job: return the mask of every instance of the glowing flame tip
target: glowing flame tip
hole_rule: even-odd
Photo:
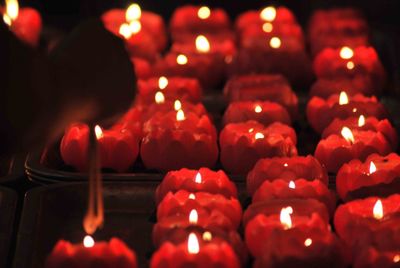
[[[95,241],[94,240],[90,235],[86,235],[83,240],[83,244],[85,248],[90,248],[94,246],[95,245]]]
[[[199,242],[195,233],[190,233],[188,239],[188,250],[189,254],[198,254],[200,250]]]
[[[356,141],[355,140],[352,132],[348,127],[343,127],[341,131],[341,134],[343,138],[352,144]]]
[[[383,211],[383,207],[382,203],[380,199],[378,199],[375,204],[373,208],[373,215],[375,219],[380,220],[382,219],[384,214]]]

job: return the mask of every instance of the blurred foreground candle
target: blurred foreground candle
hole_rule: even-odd
[[[298,111],[298,99],[295,93],[292,89],[289,83],[284,76],[280,75],[262,74],[256,75],[251,74],[247,75],[243,75],[230,78],[227,82],[224,88],[224,95],[229,102],[244,101],[269,101],[277,103],[286,108],[293,120],[297,117]]]
[[[297,179],[300,178],[310,181],[317,180],[321,181],[323,184],[328,185],[328,175],[324,167],[320,164],[318,160],[309,154],[308,156],[278,157],[260,159],[256,164],[252,170],[248,173],[246,182],[247,190],[250,195],[254,195],[257,189],[262,185],[264,181],[272,181],[279,179],[286,181],[288,183]]]
[[[327,99],[325,100],[319,97],[314,97],[308,102],[306,110],[308,122],[315,131],[321,134],[325,128],[336,118],[341,119],[345,119],[351,117],[358,117],[362,115],[365,117],[375,117],[378,119],[382,119],[387,118],[388,114],[384,106],[379,102],[375,96],[367,97],[360,94],[349,96],[343,90],[340,94],[332,95]]]
[[[177,245],[167,242],[162,245],[153,255],[150,264],[150,268],[179,268],[192,267],[205,268],[209,267],[230,268],[240,268],[240,263],[238,257],[230,245],[225,242],[214,243],[213,240],[209,241],[205,241],[197,237],[195,233],[190,233],[187,240],[183,243]]]
[[[340,169],[342,165],[354,159],[359,159],[363,162],[370,154],[377,153],[381,155],[386,155],[392,152],[392,147],[385,137],[380,132],[351,130],[347,127],[343,127],[340,135],[334,134],[329,136],[325,139],[322,139],[318,144],[314,154],[315,156],[326,168],[330,172],[336,173]]]
[[[220,158],[223,167],[228,171],[235,174],[245,174],[252,169],[258,160],[265,157],[282,156],[293,156],[297,155],[297,151],[296,147],[297,139],[295,131],[290,127],[281,123],[276,122],[266,127],[255,121],[249,121],[242,123],[232,123],[225,126],[221,132],[219,140],[221,153]]]
[[[232,197],[237,198],[237,190],[235,185],[222,170],[217,171],[213,171],[207,168],[201,168],[198,170],[192,170],[184,168],[183,169],[168,172],[156,190],[156,202],[157,204],[170,192],[174,193],[180,190],[185,190],[192,193],[201,192],[207,192],[213,194],[220,194],[228,198]]]
[[[74,268],[85,268],[100,267],[109,268],[113,267],[124,268],[138,268],[137,261],[135,252],[128,248],[126,244],[117,238],[113,238],[108,242],[100,241],[102,242],[95,242],[92,237],[86,236],[82,244],[78,244],[74,245],[67,241],[61,240],[56,244],[51,253],[47,258],[45,268],[59,268],[63,267]]]
[[[337,191],[342,200],[346,200],[360,198],[364,198],[370,196],[385,196],[400,192],[400,156],[392,152],[391,154],[383,156],[376,154],[372,154],[363,162],[357,159],[353,160],[348,163],[343,165],[337,173],[336,182]]]
[[[102,130],[98,125],[96,128],[96,134],[98,139],[99,147],[100,162],[102,168],[109,168],[119,172],[127,171],[134,164],[139,152],[139,141],[140,137],[131,131],[133,130],[126,125],[118,125],[108,130]],[[71,166],[80,171],[84,171],[87,170],[88,145],[89,133],[89,127],[85,124],[72,124],[66,131],[60,145],[60,151],[62,158],[66,164]]]
[[[34,9],[29,7],[25,8],[19,8],[18,0],[6,0],[4,8],[0,9],[3,17],[3,21],[16,36],[22,41],[34,47],[38,46],[39,41],[42,28],[42,20],[40,15],[38,11]]]
[[[131,61],[133,65],[135,74],[138,80],[140,79],[141,80],[149,79],[152,75],[152,69],[150,61],[147,60],[143,58],[137,57],[133,57],[132,56]]]
[[[400,194],[395,194],[385,198],[371,197],[364,199],[355,200],[339,206],[336,211],[334,221],[335,228],[340,238],[350,245],[353,246],[363,237],[371,235],[371,233],[387,230],[399,230],[400,214]]]

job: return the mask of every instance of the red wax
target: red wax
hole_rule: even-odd
[[[336,181],[336,186],[339,196],[344,200],[352,199],[352,196],[359,197],[364,197],[381,194],[396,193],[400,192],[400,186],[399,182],[400,174],[400,156],[394,153],[385,156],[381,156],[377,154],[373,154],[367,157],[367,159],[363,162],[357,159],[351,161],[340,168],[337,174]],[[370,172],[371,162],[375,165],[377,171]]]
[[[117,122],[117,123],[111,128],[116,130],[121,129],[129,129],[129,130],[132,134],[140,139],[143,137],[143,131],[142,133],[143,123],[142,125],[143,117],[143,111],[140,109],[136,107],[131,107]]]
[[[276,122],[266,127],[255,121],[248,121],[244,123],[234,123],[226,125],[221,132],[219,138],[221,154],[220,159],[223,166],[229,172],[237,174],[245,174],[252,169],[258,160],[265,157],[282,156],[293,156],[297,155],[296,143],[297,139],[294,129],[281,123]]]
[[[139,148],[139,138],[132,133],[128,127],[121,126],[123,127],[117,127],[107,130],[103,130],[103,135],[98,139],[100,159],[102,168],[109,168],[121,172],[127,171],[133,164],[138,156]],[[87,156],[89,132],[88,126],[84,124],[74,124],[67,129],[60,145],[60,152],[63,159],[66,164],[72,166],[78,170],[83,171],[87,170]]]
[[[284,227],[280,221],[280,214],[266,216],[268,215],[259,214],[247,223],[245,230],[245,240],[251,254],[255,257],[260,257],[263,253],[263,249],[265,245],[270,238],[271,234],[276,230],[284,230]],[[291,216],[292,225],[291,229],[295,228],[296,229],[303,230],[307,228],[313,228],[328,231],[329,224],[320,218],[319,214],[313,213],[310,215],[304,216],[300,215],[296,216]]]
[[[132,64],[133,63],[135,75],[136,75],[137,79],[149,79],[152,75],[152,70],[151,63],[147,60],[142,58],[136,57],[132,57],[131,60]]]
[[[59,268],[63,267],[74,268],[90,268],[94,267],[101,268],[109,268],[113,267],[124,268],[134,268],[138,267],[135,253],[130,249],[128,248],[126,244],[117,238],[113,238],[108,242],[97,242],[93,247],[87,248],[82,245],[74,245],[69,242],[62,240],[59,241],[53,249],[46,261],[45,268]]]
[[[174,111],[164,114],[158,113],[144,124],[144,137],[141,144],[141,157],[147,169],[153,169],[165,171],[179,169],[185,167],[192,168],[209,167],[213,167],[217,160],[218,156],[218,150],[216,130],[208,116],[199,116],[193,113],[185,113],[185,117],[181,122],[176,119],[178,113]]]
[[[18,17],[11,23],[10,30],[22,41],[30,45],[30,46],[37,47],[39,43],[42,26],[42,20],[39,12],[33,8],[27,7],[25,8],[20,8],[18,12]],[[1,14],[4,14],[5,9],[0,9]]]
[[[230,245],[226,242],[214,243],[213,241],[207,242],[200,242],[200,251],[196,254],[191,254],[188,250],[188,242],[186,241],[178,245],[167,242],[162,245],[153,255],[150,264],[150,268],[173,268],[202,267],[234,268],[240,268],[240,263],[238,257]]]
[[[205,192],[190,193],[189,191],[184,190],[180,190],[175,193],[169,192],[158,205],[157,210],[157,220],[162,220],[162,219],[172,215],[179,214],[189,215],[192,209],[196,209],[197,211],[206,210],[208,211],[217,210],[226,215],[236,227],[239,227],[242,215],[242,209],[238,200],[232,196],[228,198],[219,194],[213,194]],[[191,199],[192,196],[195,199]]]
[[[213,171],[207,168],[201,168],[198,170],[191,170],[184,168],[180,170],[168,172],[161,183],[157,188],[156,193],[156,203],[158,204],[168,192],[176,192],[180,190],[186,190],[191,193],[202,192],[207,192],[213,194],[220,194],[228,198],[232,197],[237,198],[237,190],[235,185],[227,176],[223,170]],[[198,173],[201,175],[201,181],[196,182],[196,177]]]
[[[202,19],[199,15],[199,10],[201,6],[186,5],[180,7],[176,9],[172,15],[170,22],[170,29],[173,41],[182,41],[188,38],[194,38],[192,37],[199,34],[214,35],[230,35],[226,32],[230,32],[230,20],[228,14],[223,10],[219,8],[210,8],[210,12],[208,17],[204,16]]]
[[[315,73],[317,77],[322,78],[352,77],[359,74],[370,76],[376,88],[383,88],[386,81],[386,76],[385,71],[375,49],[371,47],[360,46],[353,49],[353,55],[348,59],[340,58],[342,48],[326,48],[318,54],[314,60],[313,67]],[[348,65],[349,61],[353,63],[353,67],[349,69]]]
[[[365,118],[365,124],[360,126],[359,125],[359,117],[353,117],[355,116],[344,119],[335,118],[325,129],[322,134],[322,138],[326,138],[330,135],[335,134],[340,135],[342,128],[346,126],[352,130],[354,129],[367,131],[369,130],[382,133],[391,144],[393,151],[398,147],[398,141],[397,132],[388,119],[379,120],[375,117],[369,117]]]
[[[141,104],[138,99],[138,102],[136,106],[142,113],[142,117],[143,123],[154,117],[159,119],[153,119],[159,122],[160,117],[168,113],[171,113],[171,119],[174,117],[171,112],[176,112],[175,101],[167,100],[161,103],[146,104]],[[181,109],[186,113],[193,113],[200,117],[208,114],[205,107],[202,103],[197,103],[195,104],[184,100],[180,101],[181,105]],[[175,116],[176,118],[176,113]]]
[[[155,102],[155,96],[158,91],[162,92],[166,101],[170,101],[174,102],[175,100],[186,101],[190,102],[197,103],[201,101],[202,93],[202,89],[197,79],[192,78],[180,77],[168,77],[168,85],[164,88],[160,89],[159,84],[159,77],[154,77],[147,80],[139,80],[137,85],[139,102],[146,104],[150,104]]]
[[[311,217],[314,213],[319,215],[322,220],[327,224],[329,223],[329,214],[325,205],[322,203],[314,199],[303,199],[305,198],[298,199],[292,198],[294,199],[276,199],[272,200],[253,203],[248,207],[244,214],[243,219],[243,226],[246,227],[248,223],[258,215],[261,214],[266,215],[264,216],[280,215],[282,209],[290,206],[294,210],[290,217],[302,216],[307,217]]]
[[[342,165],[353,159],[359,159],[363,161],[372,153],[377,153],[383,155],[389,154],[392,150],[392,147],[385,137],[380,132],[352,130],[352,132],[355,140],[354,143],[346,140],[340,135],[332,135],[325,139],[323,139],[319,142],[315,151],[314,155],[326,168],[328,172],[336,173]]]
[[[224,114],[223,119],[223,124],[235,123],[244,122],[251,120],[256,121],[266,126],[271,124],[275,122],[280,122],[287,125],[291,125],[291,119],[289,114],[285,108],[281,105],[277,103],[266,101],[261,102],[259,101],[239,101],[230,103]]]
[[[152,46],[155,50],[159,52],[165,49],[167,45],[167,36],[165,24],[161,16],[152,12],[141,10],[141,16],[139,20],[141,24],[141,28],[140,32],[145,34],[144,36],[148,37],[147,42],[142,45],[148,46]],[[121,25],[126,22],[126,9],[112,9],[105,12],[102,16],[102,20],[106,28],[111,32],[119,36],[120,36],[119,31]],[[133,42],[132,37],[126,41],[129,42]],[[136,42],[140,43],[140,38],[138,38]],[[146,41],[142,39],[142,42]],[[135,53],[134,51],[131,52]]]
[[[290,188],[289,183],[285,180],[281,179],[277,179],[271,182],[267,180],[260,186],[254,194],[252,200],[253,203],[277,199],[305,198],[315,199],[319,201],[325,205],[332,216],[335,209],[336,203],[336,198],[334,193],[328,189],[326,185],[319,180],[310,181],[303,179],[299,179],[293,180],[294,186],[296,188]]]
[[[266,158],[259,160],[251,171],[247,174],[247,189],[249,194],[252,196],[265,180],[273,181],[276,179],[282,179],[288,182],[293,181],[299,178],[305,179],[309,181],[318,180],[322,182],[323,184],[328,185],[328,175],[324,167],[320,164],[318,160],[310,155],[307,156],[281,157]]]
[[[341,239],[348,243],[350,245],[355,245],[358,241],[360,239],[367,235],[367,236],[374,232],[378,232],[387,229],[397,229],[398,231],[399,225],[398,225],[400,218],[400,194],[396,194],[385,198],[381,199],[383,211],[383,218],[379,219],[375,219],[373,212],[374,207],[378,199],[377,197],[371,197],[364,199],[360,199],[349,202],[339,206],[336,211],[334,218],[335,229]]]
[[[334,234],[326,230],[321,230],[317,228],[307,227],[309,228],[294,228],[287,230],[276,230],[268,237],[262,250],[262,254],[254,263],[254,268],[278,268],[295,267],[299,268],[318,267],[345,268],[349,266],[349,257],[345,247]]]
[[[251,74],[231,78],[228,80],[224,88],[224,94],[229,102],[242,101],[270,101],[278,103],[285,107],[293,118],[297,118],[298,108],[298,99],[296,95],[293,91],[288,82],[282,75],[271,75],[265,74],[257,75]]]
[[[336,94],[340,94],[341,91],[345,91],[348,95],[352,96],[359,93],[367,96],[378,95],[381,93],[382,89],[374,86],[371,77],[364,75],[357,75],[353,77],[344,77],[328,79],[323,78],[317,79],[310,89],[309,93],[311,97],[318,96],[324,99],[328,99],[332,95]]]
[[[294,85],[299,87],[304,86],[309,86],[313,76],[312,71],[311,62],[305,50],[304,46],[297,38],[289,36],[280,36],[276,37],[272,37],[267,39],[258,37],[253,38],[247,37],[243,42],[238,52],[234,57],[231,64],[228,67],[228,76],[256,73],[258,74],[273,73],[278,73],[282,74]]]
[[[154,245],[160,245],[162,240],[171,233],[171,230],[188,228],[191,226],[199,226],[205,229],[214,229],[214,228],[222,230],[224,232],[228,233],[237,229],[237,228],[225,214],[225,213],[218,210],[212,210],[208,211],[204,209],[197,211],[198,215],[198,221],[192,224],[189,220],[189,213],[185,214],[178,214],[174,215],[164,218],[159,221],[153,226],[153,230],[152,237]]]
[[[373,116],[379,119],[387,118],[387,113],[385,107],[378,101],[376,97],[367,97],[360,94],[348,97],[349,103],[341,105],[339,103],[339,94],[332,95],[326,100],[319,97],[314,97],[308,102],[306,112],[308,121],[313,129],[320,134],[335,118],[345,119],[349,117],[358,117],[361,115],[368,117]]]

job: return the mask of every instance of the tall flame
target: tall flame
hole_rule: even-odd
[[[97,140],[101,139],[104,135],[102,129],[99,125],[96,125],[95,128],[95,133]]]
[[[155,102],[158,104],[164,103],[165,102],[165,98],[164,94],[160,91],[157,91],[155,95]]]
[[[130,22],[134,20],[139,20],[141,17],[141,9],[139,5],[135,3],[129,6],[126,11],[125,16],[127,22]]]
[[[341,48],[340,53],[340,57],[343,59],[351,59],[354,55],[354,53],[352,49],[346,46],[345,46]]]
[[[271,47],[272,48],[277,49],[281,47],[281,42],[280,38],[276,37],[272,37],[270,40],[269,44]]]
[[[192,209],[190,212],[189,217],[189,223],[193,224],[197,224],[198,222],[198,214],[196,209]]]
[[[182,109],[182,105],[180,101],[179,100],[175,100],[174,105],[174,110],[177,111],[181,110]]]
[[[369,174],[372,174],[376,172],[377,170],[376,166],[372,160],[370,163],[369,170]]]
[[[373,208],[373,215],[375,219],[380,220],[382,219],[384,215],[382,202],[380,201],[382,200],[378,199],[375,204]]]
[[[4,14],[3,15],[3,19],[6,24],[10,26],[12,25],[12,22],[16,20],[19,14],[19,5],[17,0],[6,0],[6,9]]]
[[[361,127],[365,125],[365,117],[362,115],[361,114],[358,120],[358,127]]]
[[[85,248],[91,248],[95,245],[95,241],[94,240],[90,235],[86,235],[83,240],[83,244]]]
[[[348,127],[343,127],[341,131],[341,133],[342,137],[352,144],[356,141],[355,140],[352,132]]]
[[[188,244],[187,246],[189,254],[198,254],[200,250],[199,242],[195,233],[190,233],[188,239]]]
[[[206,6],[201,6],[203,7],[200,7],[197,14],[199,18],[204,20],[205,19],[209,18],[211,14],[211,12],[210,8]]]
[[[200,35],[196,37],[195,43],[197,51],[203,53],[208,53],[210,50],[210,44],[207,38],[203,35]]]
[[[339,105],[344,105],[349,103],[348,95],[347,95],[345,91],[341,91],[339,97]]]
[[[260,14],[261,19],[267,21],[271,22],[275,20],[276,16],[276,9],[274,7],[270,6],[263,9]]]
[[[159,89],[162,90],[166,88],[167,87],[169,83],[168,79],[164,76],[160,76],[162,77],[159,77],[158,84]]]
[[[284,228],[285,229],[290,229],[292,226],[292,222],[290,214],[294,213],[292,207],[288,207],[286,208],[282,208],[280,214],[280,221]]]
[[[200,173],[201,172],[197,172],[196,176],[195,177],[195,183],[199,183],[198,184],[202,183],[202,177]]]
[[[185,120],[185,115],[183,111],[184,110],[178,110],[176,115],[176,119],[177,121],[181,121]]]

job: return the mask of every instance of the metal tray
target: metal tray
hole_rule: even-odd
[[[14,218],[17,205],[17,194],[13,191],[6,188],[0,187],[0,267],[8,267],[7,265],[9,260],[9,256],[11,247],[11,240],[13,232],[14,224]]]

